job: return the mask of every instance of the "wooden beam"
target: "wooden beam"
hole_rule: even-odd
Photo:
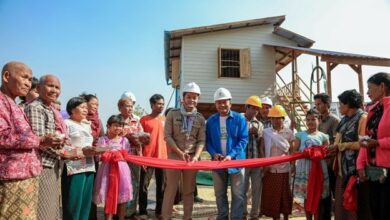
[[[332,71],[338,64],[339,63],[330,63],[330,71]]]
[[[327,93],[330,97],[332,100],[332,90],[331,79],[332,63],[328,62],[326,62],[327,66],[326,70],[327,72]]]
[[[180,50],[182,48],[180,47],[170,47],[170,50]]]
[[[321,93],[320,92],[320,86],[319,79],[320,77],[319,68],[316,69],[317,86],[317,94]],[[319,56],[316,56],[316,67],[320,66],[319,65]],[[311,98],[311,95],[310,96]]]
[[[292,50],[292,97],[293,101],[297,101],[295,99],[296,77],[295,78],[296,71],[295,73],[296,68],[296,64],[295,60],[296,60],[295,52],[296,51]],[[293,123],[292,124],[296,125],[296,121],[295,112],[296,111],[292,110],[291,113],[292,118],[291,119]],[[293,109],[295,108],[295,104],[293,103],[291,103],[291,108]],[[294,129],[294,127],[291,128]]]
[[[291,63],[291,56],[289,55],[287,55],[275,61],[277,63],[275,64],[287,65],[290,61]],[[282,61],[287,58],[288,58],[289,58],[287,63],[283,63]]]
[[[291,51],[290,49],[288,52],[285,52],[281,50],[276,47],[275,46],[275,51],[278,53],[280,53],[284,55],[286,55],[292,52]]]
[[[390,59],[382,59],[364,58],[360,58],[344,57],[334,56],[324,55],[322,56],[321,57],[321,61],[334,63],[343,64],[348,64],[363,65],[382,66],[390,66]]]
[[[291,52],[290,50],[288,53],[282,53],[284,56],[277,61],[279,64],[280,62],[281,61],[287,57],[292,57],[290,56]]]
[[[349,64],[350,67],[358,74],[359,74],[359,65],[361,67],[361,65],[360,65]]]
[[[357,68],[358,79],[359,87],[359,91],[360,93],[363,97],[363,103],[364,101],[364,95],[365,91],[364,93],[363,78],[362,67],[360,64]]]

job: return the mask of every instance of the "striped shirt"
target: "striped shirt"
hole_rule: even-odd
[[[33,130],[35,134],[39,136],[43,136],[49,134],[55,134],[56,132],[55,125],[55,121],[54,114],[51,108],[43,103],[41,99],[38,98],[32,102],[25,107],[25,112],[29,120]],[[47,150],[41,152],[42,162],[42,166],[52,168],[56,165],[55,164],[60,158],[55,152],[55,150],[51,148],[47,148]]]

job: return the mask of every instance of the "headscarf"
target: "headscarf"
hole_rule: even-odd
[[[62,134],[65,134],[65,137],[67,137],[67,128],[65,123],[62,117],[60,112],[55,108],[51,105],[50,107],[54,115],[55,126],[55,130]]]
[[[101,121],[100,121],[98,112],[96,111],[97,112],[93,113],[88,112],[87,119],[87,120],[91,122],[92,135],[95,139],[99,138],[101,129],[102,128]]]

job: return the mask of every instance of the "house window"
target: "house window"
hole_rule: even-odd
[[[240,76],[240,50],[234,49],[221,49],[221,77],[232,77],[239,78]]]
[[[251,70],[250,65],[250,53],[249,49],[234,49],[218,48],[218,77],[237,78],[249,78]]]

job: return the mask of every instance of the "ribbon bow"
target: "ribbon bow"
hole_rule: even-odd
[[[118,197],[119,191],[119,166],[118,162],[124,160],[128,156],[128,152],[124,150],[120,150],[118,151],[110,151],[106,152],[101,156],[101,160],[105,162],[109,162],[110,166],[109,173],[109,180],[108,189],[106,197],[105,208],[105,213],[108,214],[116,214],[117,210]]]
[[[315,214],[317,213],[320,200],[323,189],[323,172],[321,164],[321,160],[325,158],[327,151],[324,146],[311,146],[313,147],[306,148],[303,152],[304,155],[311,160],[311,167],[308,179],[307,188],[307,195],[305,207],[305,210],[310,213]]]

